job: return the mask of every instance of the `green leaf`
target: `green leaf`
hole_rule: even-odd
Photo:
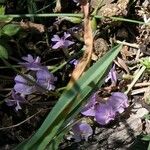
[[[97,61],[93,66],[86,71],[84,75],[79,78],[75,84],[71,89],[67,89],[61,96],[58,101],[49,114],[42,125],[32,138],[30,139],[16,148],[17,150],[22,149],[24,150],[29,149],[44,150],[49,144],[57,135],[58,134],[61,127],[68,122],[69,117],[70,119],[79,112],[79,110],[84,102],[86,102],[88,98],[93,91],[99,84],[99,83],[103,77],[104,74],[111,63],[115,58],[119,52],[121,48],[121,46],[119,45],[115,47],[110,51],[102,58]]]
[[[83,105],[83,104],[88,101],[89,97],[93,92],[94,91],[98,88],[101,87],[106,76],[107,71],[105,70],[102,72],[101,73],[103,74],[103,78],[101,80],[99,84],[99,79],[95,80],[93,86],[90,86],[93,88],[91,89],[88,87],[85,88],[82,94],[83,95],[80,101],[75,106],[74,104],[74,109],[72,109],[72,110],[67,116],[65,121],[62,126],[57,133],[57,134],[51,141],[48,146],[51,147],[55,147],[55,150],[57,150],[59,145],[60,144],[57,144],[61,142],[63,137],[65,134],[66,133],[67,133],[72,125],[72,124],[68,126],[69,123],[82,109],[81,105],[84,106],[86,105]],[[75,101],[78,101],[78,99],[75,99]]]
[[[146,135],[141,139],[145,141],[150,141],[150,135]]]
[[[8,53],[6,49],[3,45],[0,45],[0,58],[3,58],[8,59]]]
[[[7,1],[5,0],[0,0],[0,3],[5,3]]]
[[[144,118],[150,120],[150,114],[146,114],[145,116],[144,114]]]
[[[150,57],[145,57],[140,59],[140,63],[146,67],[146,69],[150,70]]]
[[[73,23],[81,23],[82,22],[82,18],[78,17],[62,17],[61,16],[62,20],[66,20]]]
[[[147,149],[148,150],[150,150],[150,141]]]
[[[20,30],[20,26],[19,26],[15,24],[9,24],[5,25],[1,30],[1,33],[8,36],[12,36],[16,34],[18,34],[16,33]]]
[[[4,15],[5,13],[5,7],[4,6],[0,6],[0,15]]]
[[[37,8],[35,0],[27,0],[27,6],[29,15],[30,14],[35,14],[37,10]],[[34,17],[32,17],[34,16],[30,17],[31,21],[34,22]]]
[[[12,17],[4,16],[6,15],[2,16],[1,14],[0,19],[0,23],[10,23],[8,22],[12,21],[13,18]]]
[[[97,28],[97,22],[95,17],[93,17],[91,21],[92,31],[95,32]]]

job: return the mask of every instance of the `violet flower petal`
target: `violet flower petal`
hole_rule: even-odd
[[[58,35],[54,35],[52,39],[50,40],[56,43],[52,46],[53,49],[64,48],[69,48],[67,47],[71,45],[75,43],[69,40],[66,40],[67,38],[71,36],[71,35],[65,32],[63,37],[60,38]]]
[[[93,106],[89,108],[85,108],[81,111],[81,115],[82,114],[85,116],[95,116],[95,107]]]
[[[28,95],[33,93],[34,91],[35,93],[35,87],[31,86],[30,86],[23,84],[16,83],[14,87],[14,88],[16,92],[21,94],[21,93],[25,95]]]
[[[81,111],[81,115],[82,114],[86,116],[95,116],[95,107],[96,101],[97,93],[95,93],[90,97],[89,101]]]
[[[34,60],[32,56],[33,55],[28,54],[26,58],[25,56],[23,57],[22,58],[22,59],[28,62],[33,62]]]
[[[86,139],[84,140],[88,141],[88,137],[92,135],[93,133],[93,131],[90,125],[86,123],[79,123],[75,124],[72,128],[72,130],[74,134],[73,138],[75,138],[75,141],[78,142],[79,142],[83,139]]]
[[[54,42],[59,42],[61,40],[59,36],[57,35],[53,35],[53,38],[50,40]]]
[[[115,67],[115,65],[113,65],[113,66],[109,72],[107,78],[106,77],[105,82],[108,82],[110,79],[112,83],[116,83],[117,81],[117,77]]]
[[[67,48],[71,45],[75,43],[74,42],[67,40],[65,40],[63,45],[64,45],[65,48]]]
[[[68,37],[72,36],[71,35],[65,32],[64,31],[64,36],[63,37],[65,41]]]
[[[54,90],[55,89],[54,82],[55,81],[57,80],[56,76],[55,78],[54,75],[47,70],[40,70],[38,71],[37,71],[36,75],[37,79],[37,83],[44,87],[45,88],[49,90]]]
[[[61,42],[58,42],[52,46],[53,49],[57,49],[62,47],[63,45],[64,44],[60,41]]]
[[[25,84],[27,84],[26,78],[25,80],[21,75],[17,75],[14,80],[16,81],[14,82]]]
[[[28,69],[26,70],[34,70],[32,71],[40,70],[42,68],[41,63],[40,64],[41,58],[40,57],[36,57],[35,59],[31,56],[33,55],[28,54],[27,57],[22,57],[23,60],[27,62],[21,62],[18,64],[22,65]]]
[[[16,85],[15,83],[14,89],[16,92],[21,94],[28,95],[36,91],[36,90],[35,86],[30,83],[30,82],[25,79],[20,75],[17,75],[15,78]],[[28,76],[29,78],[33,80],[33,77],[29,75]]]
[[[115,119],[115,113],[111,106],[107,104],[99,104],[95,106],[96,108],[95,112],[95,116],[96,122],[97,122],[102,125],[105,125],[109,123],[110,121]]]
[[[18,101],[16,102],[17,104],[15,108],[16,111],[19,111],[17,110],[22,109]]]
[[[79,60],[75,59],[72,60],[68,63],[71,64],[72,64],[76,67],[79,62]]]
[[[18,111],[20,109],[22,109],[19,102],[17,100],[7,99],[5,101],[8,107],[9,106],[15,106],[15,110]]]
[[[20,103],[25,103],[25,101],[26,101],[24,97],[23,97],[19,94],[17,94],[13,89],[12,94],[12,99],[5,99],[6,104],[9,106],[15,106],[15,110],[18,111],[20,109],[21,109]]]
[[[128,101],[128,97],[123,93],[119,92],[115,92],[111,94],[113,95],[109,98],[108,103],[108,104],[112,106],[113,110],[116,112],[122,113],[126,107],[127,108],[129,106]]]

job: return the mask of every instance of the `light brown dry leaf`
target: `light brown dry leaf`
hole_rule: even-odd
[[[145,91],[144,96],[143,98],[146,104],[150,104],[150,86],[148,86]]]
[[[122,68],[129,74],[130,74],[129,70],[127,66],[124,61],[125,60],[120,59],[122,58],[117,57],[117,61],[121,68]]]
[[[77,65],[73,72],[69,83],[68,84],[69,89],[83,73],[88,66],[89,66],[91,59],[93,48],[93,38],[92,34],[91,21],[89,17],[89,2],[88,4],[87,0],[81,0],[81,8],[83,9],[84,17],[84,37],[85,49],[83,57],[81,59]]]
[[[56,5],[54,11],[56,13],[61,12],[61,7],[62,9],[61,4],[60,0],[56,0]]]
[[[133,57],[133,55],[135,55],[133,51],[129,50],[129,47],[127,46],[123,46],[123,47],[120,53],[121,53],[123,59],[126,60],[127,60],[127,57]]]
[[[32,28],[40,32],[41,33],[45,31],[45,29],[44,25],[40,24],[34,23],[30,21],[25,22],[21,21],[20,24],[20,26],[24,29],[32,29]]]
[[[147,91],[147,86],[146,88],[139,88],[131,91],[131,95],[135,95],[143,93],[145,93],[146,89]]]
[[[116,0],[118,1],[112,0],[105,0],[105,5],[100,8],[97,14],[98,15],[108,17],[114,16],[125,15],[123,16],[127,15],[127,8],[129,1],[130,0]]]

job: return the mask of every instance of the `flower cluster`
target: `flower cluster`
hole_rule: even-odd
[[[128,106],[128,100],[127,96],[123,93],[119,92],[114,92],[108,99],[105,103],[102,103],[98,102],[98,97],[97,93],[94,93],[92,97],[90,99],[89,103],[82,109],[81,113],[86,116],[93,116],[98,123],[102,125],[106,125],[107,124],[112,120],[114,120],[117,113],[122,113]]]
[[[97,92],[95,92],[91,97],[89,100],[89,101],[82,110],[81,113],[81,114],[85,116],[89,116],[94,117],[95,121],[101,125],[105,125],[109,123],[111,121],[115,119],[117,113],[122,113],[128,106],[128,100],[127,96],[123,93],[119,92],[116,92],[112,93],[112,94],[105,103],[101,103],[102,99],[99,97]],[[77,143],[83,139],[87,140],[89,139],[87,138],[93,134],[93,131],[90,125],[84,121],[83,123],[82,121],[77,123],[72,127],[72,130],[74,134],[73,138],[74,138]]]
[[[27,57],[22,57],[22,58],[25,62],[18,63],[25,67],[28,72],[28,74],[23,75],[25,76],[19,75],[17,75],[14,80],[15,82],[15,84],[12,93],[12,99],[6,99],[5,102],[6,102],[8,106],[15,106],[16,111],[21,108],[19,103],[24,103],[25,101],[25,96],[31,94],[35,92],[39,92],[42,93],[46,91],[46,90],[50,91],[55,89],[54,83],[57,79],[53,74],[49,72],[47,67],[46,66],[42,66],[40,57],[36,57],[35,60],[29,53]]]

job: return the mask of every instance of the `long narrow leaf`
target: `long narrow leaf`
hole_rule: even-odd
[[[93,92],[94,91],[102,86],[103,82],[104,82],[105,76],[106,75],[105,72],[107,73],[107,71],[105,70],[102,72],[103,76],[103,80],[102,78],[100,82],[99,83],[99,79],[98,79],[94,81],[92,82],[94,82],[92,88],[87,87],[89,86],[85,87],[84,92],[82,95],[83,95],[83,96],[78,104],[75,105],[77,106],[73,106],[73,110],[67,115],[66,119],[63,124],[63,125],[57,133],[57,135],[53,138],[54,139],[50,141],[49,145],[49,149],[57,150],[59,145],[62,140],[64,135],[66,134],[64,133],[67,133],[72,125],[69,125],[68,127],[68,123],[80,112],[82,108],[81,106],[85,104],[84,103],[88,101],[89,97]],[[74,100],[77,101],[77,100],[78,99]]]
[[[121,46],[119,45],[115,47],[104,56],[104,57],[99,60],[81,77],[79,79],[76,83],[72,88],[65,91],[59,99],[58,101],[52,110],[49,114],[46,119],[42,125],[32,138],[27,141],[27,143],[23,144],[16,149],[22,149],[26,150],[31,149],[44,150],[49,143],[56,135],[62,125],[66,119],[66,118],[70,112],[74,109],[74,106],[77,106],[83,99],[87,98],[88,94],[86,96],[87,89],[88,87],[88,93],[93,90],[93,87],[90,87],[90,83],[95,82],[93,81],[97,80],[96,84],[100,81],[104,73],[104,70],[106,70],[113,60],[114,60],[121,48]]]

